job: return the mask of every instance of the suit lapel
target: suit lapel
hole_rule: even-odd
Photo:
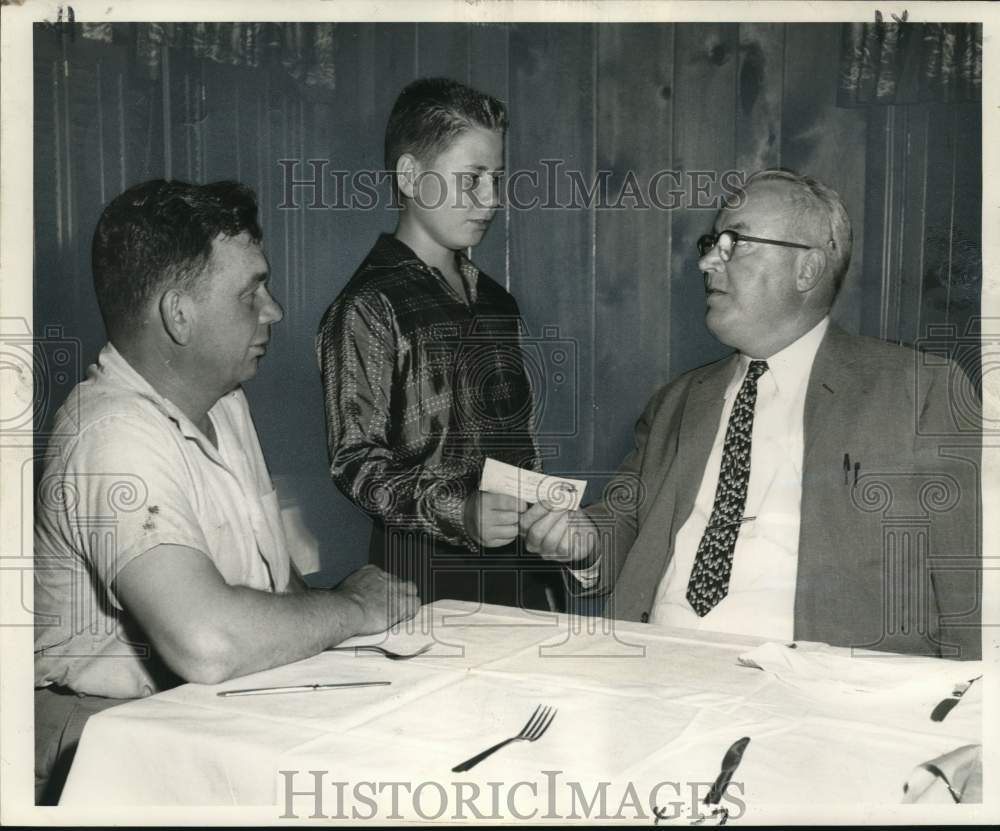
[[[838,418],[835,405],[849,390],[850,379],[847,368],[855,356],[851,337],[832,322],[816,354],[807,388],[804,416],[804,444],[803,469],[819,438],[830,433],[825,427],[830,418]]]
[[[691,513],[714,440],[723,408],[725,392],[738,364],[738,355],[734,355],[711,366],[692,385],[684,411],[680,429],[676,468],[679,479],[677,483],[673,527],[675,532]]]
[[[678,426],[671,428],[667,436],[665,453],[669,456],[671,448],[676,448],[673,460],[665,465],[652,493],[649,513],[642,518],[639,535],[627,559],[615,588],[615,597],[620,598],[619,611],[626,610],[625,616],[639,619],[640,613],[648,611],[672,554],[676,532],[692,511],[712,444],[723,406],[726,387],[733,374],[738,358],[734,356],[695,372],[687,391]]]

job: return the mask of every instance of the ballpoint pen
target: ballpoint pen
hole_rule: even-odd
[[[228,690],[217,692],[218,697],[229,697],[289,693],[312,692],[346,688],[391,685],[391,681],[366,681],[364,682],[354,682],[322,684],[299,685]]]

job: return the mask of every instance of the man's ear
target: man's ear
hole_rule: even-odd
[[[812,290],[818,286],[826,272],[827,262],[826,252],[819,248],[814,248],[805,252],[800,259],[798,273],[796,280],[796,287],[798,291],[804,293]]]
[[[194,306],[189,295],[176,289],[169,289],[162,295],[159,305],[160,318],[166,332],[177,345],[184,346],[188,344],[192,336]]]
[[[415,157],[409,153],[404,153],[398,158],[396,166],[396,176],[399,189],[402,194],[408,198],[413,198],[415,193],[416,183],[420,168],[419,163]]]

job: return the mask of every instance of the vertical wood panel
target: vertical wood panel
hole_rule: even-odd
[[[975,105],[960,105],[955,112],[956,145],[961,149],[955,170],[952,257],[949,284],[951,288],[948,299],[947,320],[957,325],[959,334],[963,334],[970,319],[979,313],[982,269],[982,221],[981,204],[982,182],[982,109]]]
[[[359,69],[363,72],[371,72],[375,78],[374,97],[374,122],[376,126],[372,138],[381,147],[385,127],[394,101],[403,88],[416,77],[416,49],[417,41],[415,24],[395,24],[376,25],[374,50],[371,56],[371,63]],[[397,210],[384,203],[380,207],[381,227],[390,231],[395,228],[398,216]],[[387,185],[386,193],[392,192]]]
[[[468,84],[473,87],[498,98],[509,105],[509,51],[510,28],[506,25],[469,24],[467,41],[469,57]],[[509,256],[509,230],[510,216],[506,206],[502,206],[497,212],[489,230],[473,254],[476,263],[493,278],[506,287],[510,289]],[[512,121],[505,146],[505,169],[510,173],[509,148],[512,135],[517,134],[520,125]]]
[[[785,26],[779,23],[745,23],[739,25],[739,64],[737,77],[736,120],[736,168],[749,173],[762,169],[780,166]]]
[[[256,138],[256,132],[247,124],[241,124],[244,114],[241,110],[242,89],[246,80],[246,69],[207,64],[201,68],[206,98],[204,108],[201,132],[204,149],[204,168],[210,180],[234,179],[252,187],[256,187],[255,177],[243,174],[243,161],[247,153],[244,145],[252,143]]]
[[[884,227],[887,210],[886,196],[891,170],[887,167],[888,157],[888,107],[870,108],[866,140],[866,187],[864,201],[864,221],[872,226]],[[858,221],[852,217],[855,234],[855,242],[851,269],[860,264],[863,277],[859,286],[862,311],[859,331],[866,334],[877,336],[881,322],[883,285],[885,281],[883,266],[885,260],[884,235],[880,236],[877,245],[874,239],[867,246],[861,246],[858,240]]]
[[[511,209],[511,284],[533,336],[538,337],[547,327],[553,329],[576,357],[576,380],[544,362],[549,368],[540,371],[536,395],[542,414],[540,442],[559,452],[547,465],[551,470],[582,470],[590,467],[593,423],[591,378],[592,362],[593,267],[591,218],[587,212],[564,206],[569,198],[565,170],[576,170],[590,177],[593,165],[594,28],[588,25],[519,25],[511,32],[511,117],[518,130],[511,132],[510,159],[512,170],[535,170],[539,174],[541,205],[528,210]],[[541,160],[561,161],[561,173],[547,176]],[[552,201],[545,192],[546,178],[555,190]],[[539,352],[551,357],[552,349],[547,340]],[[523,199],[533,190],[523,189]]]
[[[827,24],[788,24],[786,34],[784,96],[782,136],[782,164],[804,174],[815,176],[833,188],[841,195],[852,221],[854,233],[854,252],[850,268],[832,313],[833,317],[850,332],[860,331],[862,316],[861,259],[864,248],[865,164],[866,120],[869,108],[836,108],[836,101],[840,40],[835,34],[837,29]]]
[[[461,23],[429,23],[415,25],[416,43],[416,77],[446,77],[465,83],[469,75],[469,24]]]
[[[657,171],[670,171],[672,165],[674,30],[672,23],[601,26],[598,39],[597,170],[610,172],[606,187],[608,209],[596,209],[596,329],[593,346],[598,382],[595,387],[594,459],[597,470],[614,469],[631,446],[633,424],[656,386],[668,381],[670,365],[670,326],[663,323],[671,320],[670,268],[672,219],[668,192],[675,186],[669,177],[661,177],[657,193],[662,207],[657,205],[648,189],[657,185]],[[636,208],[629,198],[614,206],[630,181],[639,183],[649,207]]]
[[[735,161],[735,96],[738,59],[738,27],[734,24],[690,24],[676,27],[674,81],[674,165],[684,176],[686,194],[683,209],[675,212],[673,218],[670,284],[671,300],[671,375],[675,377],[685,371],[708,362],[730,351],[716,340],[704,325],[705,305],[703,281],[697,269],[696,239],[711,228],[718,206],[696,207],[691,187],[696,171],[704,172],[711,179],[732,168]]]
[[[925,214],[927,165],[928,115],[926,106],[901,107],[906,120],[903,168],[905,187],[901,214],[900,237],[901,249],[898,299],[897,303],[895,339],[908,344],[914,343],[920,335],[922,286],[924,267]]]
[[[936,105],[929,108],[929,116],[927,189],[925,209],[924,264],[922,286],[920,336],[924,336],[928,325],[946,323],[948,303],[948,277],[953,247],[953,204],[955,159],[960,150],[956,143],[956,137],[948,107]]]

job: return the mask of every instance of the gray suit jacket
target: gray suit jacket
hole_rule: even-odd
[[[978,400],[964,373],[951,361],[869,338],[851,336],[831,325],[818,351],[809,380],[804,417],[803,485],[794,620],[795,637],[843,646],[968,659],[980,657],[981,548],[979,478],[981,444]],[[672,555],[675,535],[690,514],[721,415],[725,389],[735,370],[736,355],[690,372],[657,391],[637,424],[635,447],[599,501],[586,510],[605,534],[600,581],[589,593],[610,594],[604,615],[629,620],[648,621],[659,582]],[[850,455],[852,468],[845,485],[844,454]],[[854,463],[861,467],[854,485]]]

